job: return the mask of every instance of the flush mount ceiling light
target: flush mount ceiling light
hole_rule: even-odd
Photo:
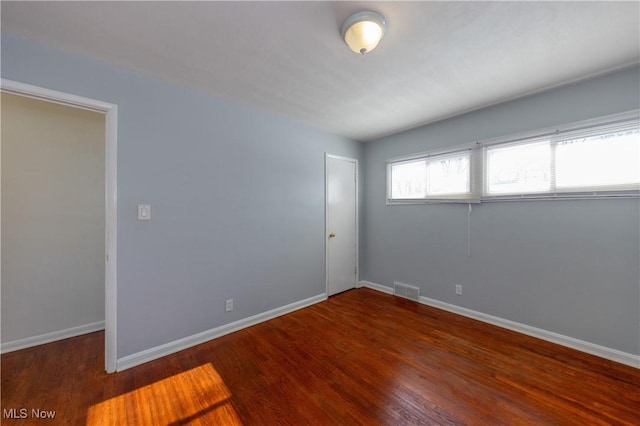
[[[342,37],[351,50],[362,55],[371,51],[376,47],[384,35],[386,23],[383,16],[375,12],[369,11],[361,11],[352,15],[346,20],[342,26],[341,33]]]

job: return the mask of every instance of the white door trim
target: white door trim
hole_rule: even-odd
[[[117,323],[117,179],[117,105],[36,86],[6,79],[2,79],[0,89],[4,92],[102,113],[105,114],[105,370],[109,373],[116,371],[117,351],[116,327]]]
[[[325,175],[325,224],[324,228],[325,256],[325,291],[328,296],[329,292],[329,271],[328,252],[329,248],[328,241],[328,187],[327,160],[330,158],[351,162],[355,164],[355,195],[356,227],[355,231],[356,245],[356,285],[358,288],[360,282],[359,277],[359,164],[357,159],[325,153],[324,169]]]

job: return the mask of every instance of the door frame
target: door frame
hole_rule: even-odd
[[[2,92],[96,112],[105,115],[105,369],[108,374],[116,371],[117,353],[117,239],[117,105],[97,100],[10,80],[2,78],[0,88]]]
[[[328,176],[327,165],[329,158],[350,162],[355,164],[355,235],[356,242],[355,246],[356,272],[355,277],[356,281],[355,286],[359,288],[359,201],[359,161],[353,158],[325,153],[324,165],[325,177],[325,221],[324,232],[325,254],[325,293],[328,297],[329,291],[329,253],[328,234],[329,230],[328,217]]]

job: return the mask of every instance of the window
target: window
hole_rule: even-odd
[[[390,173],[392,182],[391,193],[391,198],[396,199],[418,199],[426,197],[427,193],[427,178],[426,161],[422,160],[411,161],[400,163],[392,164]]]
[[[487,178],[486,183],[486,193],[491,195],[498,194],[530,193],[548,191],[551,186],[551,146],[550,141],[519,144],[514,146],[496,147],[487,150],[486,161]]]
[[[640,129],[615,132],[588,137],[559,141],[555,149],[556,187],[562,190],[574,188],[612,188],[640,183]]]
[[[637,188],[640,183],[640,128],[616,131],[592,129],[584,135],[574,134],[568,137],[558,136],[535,142],[527,141],[490,147],[486,148],[485,196],[540,194],[555,194],[612,191],[622,191]]]
[[[629,113],[568,125],[561,129],[542,131],[533,134],[476,143],[442,154],[438,153],[424,154],[387,161],[387,203],[392,204],[435,202],[478,202],[508,199],[532,199],[610,196],[640,196],[640,127],[639,110]]]
[[[393,162],[388,165],[390,200],[414,200],[460,198],[466,198],[470,193],[471,182],[470,175],[470,151],[422,157],[402,161]]]

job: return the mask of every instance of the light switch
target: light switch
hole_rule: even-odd
[[[138,207],[138,220],[150,220],[151,216],[151,206],[149,205],[143,204],[139,204]]]

